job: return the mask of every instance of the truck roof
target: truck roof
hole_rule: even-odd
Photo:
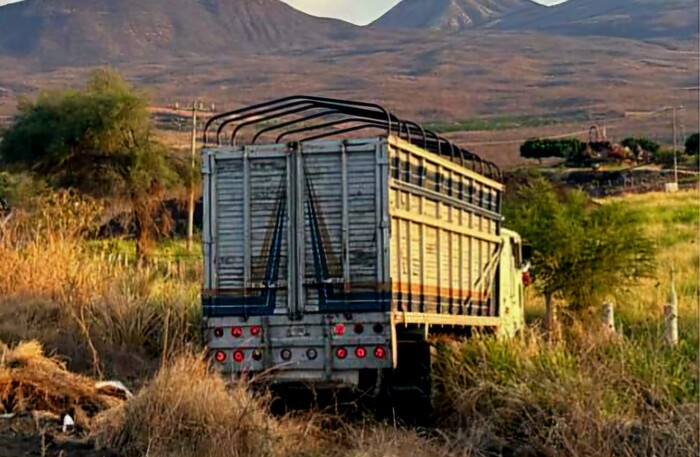
[[[400,118],[379,104],[314,96],[295,95],[250,106],[211,117],[204,126],[203,139],[205,146],[226,145],[232,146],[266,144],[284,144],[292,142],[308,142],[326,138],[348,138],[360,132],[371,129],[382,131],[379,136],[389,138],[394,136],[430,152],[444,157],[494,181],[502,182],[501,171],[497,165],[447,140],[438,134],[410,120]]]

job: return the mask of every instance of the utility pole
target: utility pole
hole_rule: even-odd
[[[678,146],[677,135],[677,108],[673,106],[673,142],[674,164],[674,182],[678,185],[678,176],[677,155]]]
[[[191,147],[191,169],[190,171],[188,217],[187,238],[187,251],[191,252],[193,234],[194,214],[194,183],[196,160],[195,161],[196,153],[197,116],[197,102],[193,100],[192,109],[192,124]]]

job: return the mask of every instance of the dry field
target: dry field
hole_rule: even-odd
[[[0,361],[0,409],[0,413],[26,413],[34,409],[47,409],[43,423],[27,420],[22,427],[0,418],[0,443],[9,455],[63,455],[106,456],[299,456],[375,457],[482,456],[688,456],[698,448],[698,244],[698,193],[686,192],[673,195],[653,194],[623,197],[635,208],[659,246],[659,268],[656,280],[642,282],[616,298],[619,337],[611,337],[598,329],[597,318],[567,328],[561,343],[547,343],[538,332],[540,301],[532,296],[529,308],[530,328],[517,340],[437,341],[436,384],[437,429],[426,433],[389,424],[345,419],[319,410],[280,417],[269,413],[270,397],[255,394],[243,383],[230,388],[199,359],[202,348],[198,336],[199,262],[192,258],[177,270],[154,264],[139,271],[115,258],[116,251],[130,246],[129,241],[87,242],[84,238],[102,209],[97,203],[64,194],[52,194],[17,214],[0,237],[0,340],[9,345]],[[680,345],[674,349],[665,348],[662,339],[661,308],[670,285],[669,266],[675,266],[680,303]],[[87,377],[70,375],[66,369],[96,379],[122,379],[134,392],[136,397],[111,407],[83,407],[95,394]],[[66,443],[50,418],[68,408],[86,410],[73,441]],[[36,345],[14,347],[29,340],[37,340],[58,363],[45,358]],[[177,256],[177,243],[169,243],[159,253]],[[17,385],[25,386],[21,398],[13,394]]]
[[[610,38],[576,38],[529,33],[483,32],[458,36],[435,34],[406,35],[402,33],[351,41],[296,54],[252,54],[234,52],[216,57],[189,58],[119,64],[118,68],[151,97],[155,105],[165,107],[178,102],[184,106],[196,97],[208,107],[214,102],[217,110],[232,109],[266,99],[293,94],[315,94],[339,98],[368,100],[384,104],[401,116],[427,123],[450,123],[451,136],[476,152],[505,165],[517,162],[518,140],[532,136],[565,134],[587,130],[593,122],[608,121],[610,135],[617,137],[643,132],[670,144],[670,116],[625,117],[626,112],[652,111],[670,105],[685,105],[684,123],[689,131],[698,124],[697,86],[698,80],[698,45],[692,42],[656,43]],[[39,88],[53,89],[78,86],[89,71],[88,67],[41,67],[7,59],[0,62],[0,116],[13,114],[18,97],[36,92]],[[187,144],[186,134],[182,141],[173,137],[172,145]],[[532,119],[539,116],[547,117],[542,123]],[[473,126],[474,119],[482,121],[480,126]]]

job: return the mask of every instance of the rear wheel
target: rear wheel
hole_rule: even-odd
[[[417,340],[408,340],[398,342],[398,360],[397,369],[385,372],[381,393],[378,403],[378,409],[381,416],[385,419],[411,426],[430,426],[433,422],[433,411],[431,397],[432,388],[431,373],[431,347],[428,342]]]

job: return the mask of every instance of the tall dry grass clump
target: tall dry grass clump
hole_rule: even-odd
[[[247,383],[241,382],[230,385],[200,357],[192,355],[184,355],[170,362],[131,400],[120,410],[112,411],[102,419],[102,424],[95,433],[102,444],[118,450],[126,457],[148,455],[152,457],[273,457],[313,455],[322,447],[318,427],[301,420],[292,418],[275,418],[268,412],[267,397],[252,394]]]
[[[610,337],[590,327],[570,329],[559,344],[548,343],[542,336],[530,331],[518,339],[508,341],[480,338],[464,343],[441,341],[438,361],[436,365],[439,392],[436,399],[443,427],[450,431],[451,436],[476,452],[512,453],[516,449],[526,449],[539,455],[608,457],[619,456],[662,455],[671,457],[692,455],[698,448],[698,366],[697,333],[691,334],[676,348],[663,347],[662,329],[638,328],[634,336]]]
[[[91,369],[95,374],[137,378],[155,369],[161,357],[181,350],[197,339],[199,284],[195,281],[181,281],[177,278],[165,279],[149,268],[137,269],[130,265],[112,261],[109,254],[100,250],[100,244],[88,240],[99,225],[102,209],[95,201],[70,192],[62,191],[43,195],[35,199],[29,208],[16,211],[11,220],[0,229],[0,337],[12,342],[35,339],[70,359],[72,368],[82,370]]]

